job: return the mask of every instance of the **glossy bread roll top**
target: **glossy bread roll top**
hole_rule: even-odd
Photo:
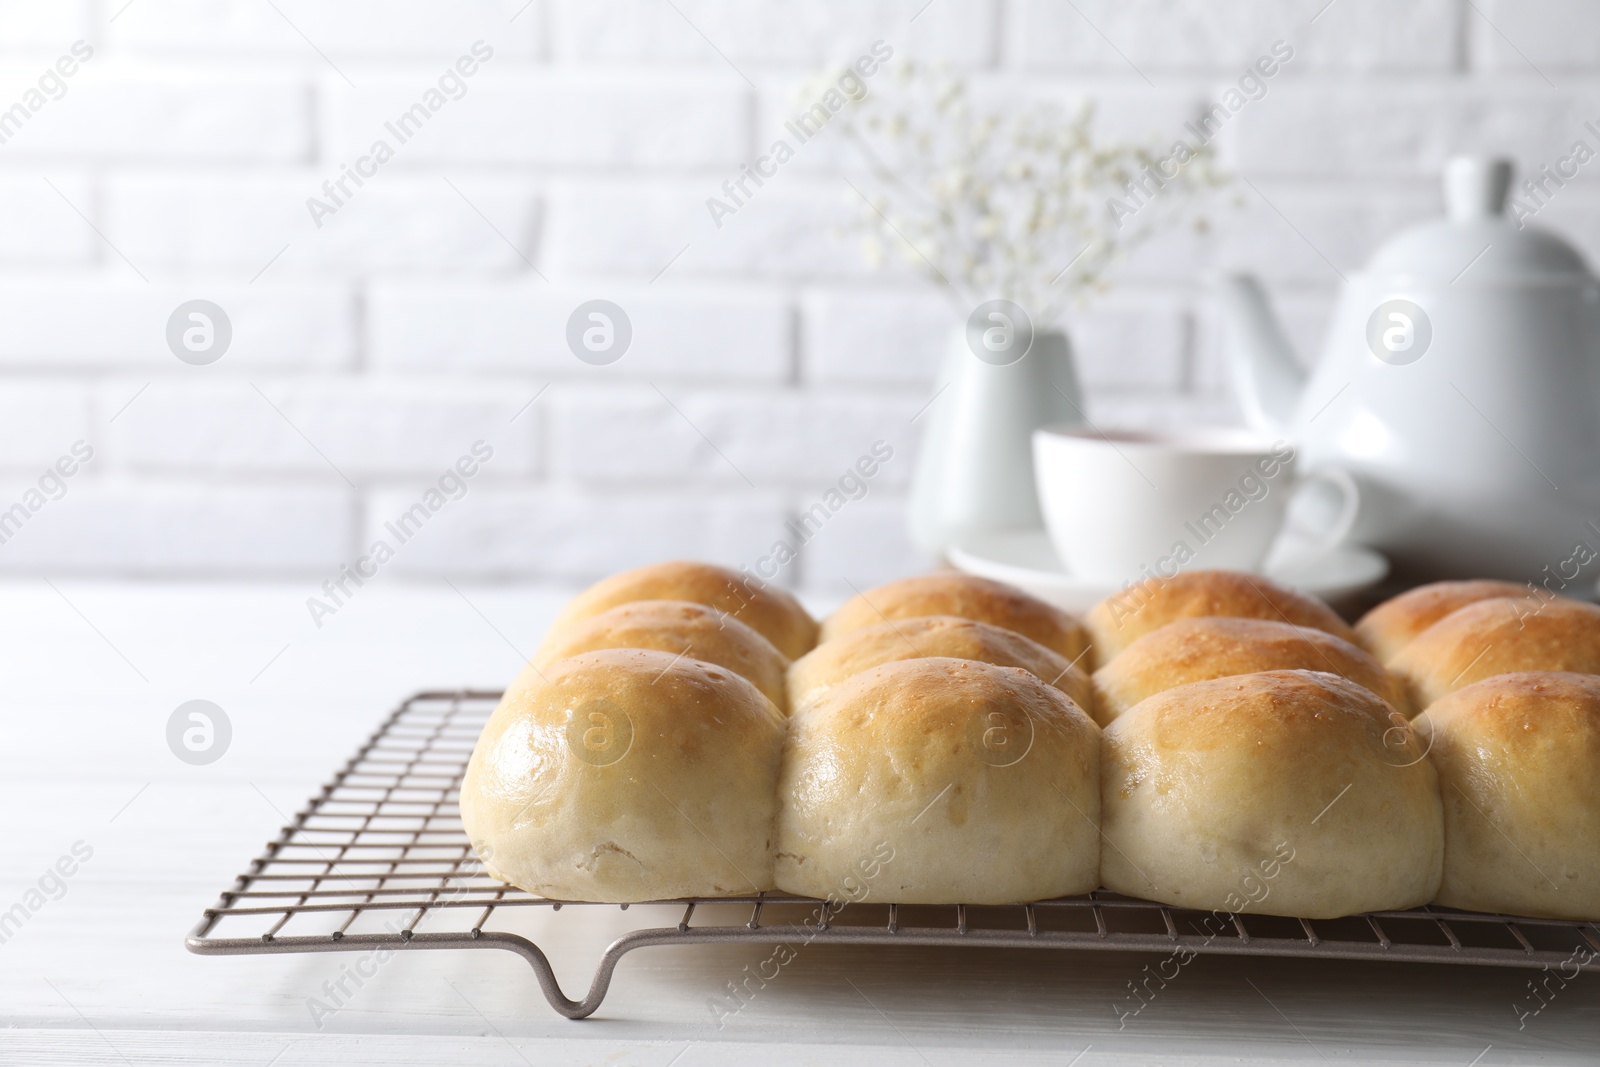
[[[1083,620],[1092,637],[1097,666],[1103,666],[1139,637],[1180,619],[1211,616],[1263,619],[1319,629],[1353,643],[1356,637],[1350,627],[1322,601],[1278,585],[1260,576],[1222,570],[1183,571],[1171,578],[1153,577],[1107,597],[1090,610]]]
[[[934,615],[950,615],[971,619],[1017,632],[1076,663],[1087,648],[1087,635],[1076,619],[1055,607],[1008,585],[964,574],[940,573],[899,580],[875,587],[849,600],[822,623],[821,640],[826,641],[888,621]]]
[[[1445,868],[1437,901],[1445,906],[1496,913],[1590,921],[1600,920],[1600,676],[1560,672],[1519,672],[1493,676],[1444,695],[1417,723],[1431,744],[1430,757],[1439,772],[1445,819]]]
[[[821,701],[791,718],[781,781],[776,881],[781,890],[806,896],[918,903],[1009,903],[1086,892],[1098,885],[1098,727],[1063,694],[1027,671],[968,660],[930,658],[895,661],[871,668],[832,688]]]
[[[1543,600],[1527,596],[1485,599],[1464,606],[1441,619],[1404,647],[1389,666],[1410,688],[1413,702],[1420,711],[1453,690],[1494,675],[1532,670],[1600,673],[1600,606],[1558,597]]]
[[[1102,757],[1102,883],[1111,890],[1186,908],[1321,918],[1417,906],[1432,901],[1440,883],[1444,842],[1437,777],[1411,727],[1370,691],[1338,675],[1306,671],[1274,671],[1190,683],[1147,698],[1104,729]]]
[[[547,635],[547,641],[558,637],[568,626],[621,604],[641,600],[681,600],[702,604],[729,615],[762,634],[789,659],[799,658],[817,643],[817,624],[795,597],[785,591],[728,568],[693,561],[674,561],[644,566],[603,579],[574,598],[561,610]]]
[[[580,654],[551,663],[541,677],[530,672],[507,691],[477,741],[460,792],[461,817],[469,838],[489,874],[538,895],[556,899],[626,902],[678,897],[745,895],[772,888],[772,855],[777,779],[786,723],[773,704],[747,680],[723,668],[657,650],[611,649]]]
[[[945,615],[935,615],[885,622],[848,633],[825,642],[793,664],[788,672],[789,700],[794,711],[816,702],[836,685],[870,667],[897,660],[940,657],[976,660],[1000,666],[1022,668],[1061,690],[1088,712],[1092,698],[1087,674],[1059,654],[1018,633],[975,620]]]
[[[585,652],[614,648],[636,648],[667,652],[728,668],[754,684],[786,714],[788,706],[786,671],[790,662],[761,634],[732,617],[705,606],[687,601],[645,600],[622,604],[553,632],[532,660],[529,670],[538,673],[560,659]]]
[[[1526,595],[1528,587],[1505,581],[1481,579],[1458,581],[1443,581],[1417,587],[1383,602],[1370,610],[1354,626],[1359,642],[1386,665],[1409,643],[1433,624],[1461,607],[1485,599]]]
[[[1411,708],[1404,686],[1368,653],[1341,638],[1317,629],[1258,619],[1205,617],[1176,621],[1142,636],[1092,675],[1095,692],[1094,715],[1103,727],[1145,698],[1190,682],[1274,670],[1306,670],[1332,672],[1367,688],[1409,719]]]

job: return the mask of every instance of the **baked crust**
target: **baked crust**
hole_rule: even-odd
[[[1408,684],[1414,705],[1421,710],[1452,691],[1497,674],[1527,671],[1568,671],[1600,674],[1600,606],[1555,596],[1544,601],[1525,596],[1483,599],[1457,609],[1421,633],[1397,654],[1389,667]]]
[[[1191,682],[1264,671],[1300,669],[1333,673],[1366,687],[1409,719],[1412,708],[1404,686],[1367,652],[1345,640],[1315,628],[1250,618],[1203,617],[1172,622],[1137,639],[1092,676],[1095,695],[1093,714],[1103,727],[1149,696]]]
[[[1482,600],[1499,597],[1514,597],[1527,594],[1527,586],[1507,581],[1480,579],[1436,582],[1412,589],[1375,606],[1358,620],[1354,627],[1359,643],[1387,665],[1407,644],[1436,622],[1463,606]]]
[[[1087,648],[1087,635],[1076,618],[1046,602],[1003,583],[959,573],[940,573],[903,579],[875,587],[845,603],[822,623],[821,639],[825,641],[887,621],[932,615],[955,615],[1015,631],[1076,663]]]
[[[1274,671],[1197,682],[1164,691],[1143,701],[1105,728],[1102,735],[1102,882],[1110,890],[1186,908],[1321,918],[1418,906],[1435,899],[1442,873],[1444,838],[1437,776],[1412,728],[1369,690],[1336,675],[1309,671]]]
[[[821,699],[831,688],[866,669],[888,662],[916,658],[941,657],[976,660],[1000,666],[1022,668],[1061,690],[1086,711],[1090,711],[1092,693],[1087,674],[1063,656],[1014,631],[975,620],[945,615],[934,615],[884,622],[856,630],[825,642],[791,665],[788,673],[789,703],[796,711]]]
[[[1446,906],[1497,913],[1588,921],[1600,920],[1600,677],[1566,672],[1518,672],[1493,676],[1452,692],[1435,703],[1419,722],[1440,778],[1446,842],[1444,876],[1436,901]]]
[[[790,659],[798,658],[817,644],[817,623],[794,596],[774,586],[758,583],[740,572],[715,565],[691,561],[671,561],[644,566],[603,579],[578,595],[564,607],[552,624],[547,638],[558,635],[571,625],[621,604],[641,600],[682,600],[702,604],[736,618],[767,638],[777,649]]]
[[[1152,578],[1103,599],[1083,619],[1093,641],[1096,666],[1102,666],[1143,635],[1179,619],[1209,616],[1255,618],[1317,628],[1355,644],[1355,636],[1350,627],[1321,600],[1286,588],[1259,576],[1224,570],[1183,571],[1169,579]]]
[[[684,656],[730,669],[753,683],[786,715],[788,710],[787,671],[790,662],[761,634],[734,618],[698,603],[669,600],[643,600],[622,604],[553,632],[532,659],[532,671],[542,671],[558,660],[589,651],[614,648],[650,649]]]
[[[555,899],[627,902],[679,897],[743,895],[772,888],[772,849],[779,763],[785,731],[783,715],[751,683],[728,669],[653,650],[606,649],[557,660],[540,674],[528,671],[507,690],[479,737],[460,790],[461,817],[470,841],[490,875],[535,894]]]
[[[834,687],[821,701],[793,717],[784,754],[775,877],[781,891],[835,899],[856,887],[875,900],[930,904],[1019,902],[1090,891],[1099,884],[1099,729],[1066,695],[1025,670],[948,657],[894,661],[870,668]]]

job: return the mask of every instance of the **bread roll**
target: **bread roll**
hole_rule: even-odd
[[[821,639],[825,641],[887,621],[933,615],[951,615],[987,623],[1017,632],[1076,663],[1087,647],[1087,636],[1076,619],[1053,606],[1008,585],[965,574],[940,573],[897,580],[874,588],[846,602],[822,623]]]
[[[1600,677],[1565,672],[1521,672],[1494,676],[1456,690],[1434,704],[1419,725],[1425,737],[1431,735],[1430,757],[1437,768],[1444,805],[1445,867],[1437,902],[1446,906],[1495,913],[1589,921],[1600,920]]]
[[[1084,621],[1092,639],[1096,666],[1102,666],[1139,637],[1178,619],[1208,616],[1255,618],[1317,628],[1354,643],[1355,633],[1331,609],[1315,598],[1287,589],[1259,576],[1224,570],[1198,570],[1182,572],[1171,578],[1153,577],[1105,598],[1091,609]]]
[[[1467,604],[1491,598],[1520,596],[1527,594],[1527,587],[1506,581],[1484,580],[1442,581],[1421,586],[1387,600],[1368,611],[1355,625],[1354,629],[1361,644],[1386,664],[1407,644],[1434,623]]]
[[[754,683],[782,712],[787,713],[786,658],[766,638],[738,620],[706,606],[685,601],[647,600],[622,604],[551,634],[532,660],[532,670],[541,671],[559,659],[590,651],[613,648],[634,648],[660,650],[724,667]]]
[[[642,600],[682,600],[702,604],[731,615],[764,636],[789,659],[798,658],[817,643],[817,624],[796,598],[784,591],[727,568],[698,562],[676,561],[644,566],[606,578],[579,594],[562,609],[545,638],[550,641],[573,624],[624,603]]]
[[[1368,653],[1341,638],[1317,629],[1257,619],[1206,617],[1173,622],[1136,640],[1092,676],[1095,695],[1093,715],[1103,727],[1147,697],[1178,686],[1214,678],[1276,670],[1313,670],[1337,674],[1367,688],[1409,718],[1411,709],[1403,686]]]
[[[1494,675],[1520,671],[1572,671],[1582,673],[1600,673],[1600,606],[1557,597],[1546,600],[1520,596],[1482,600],[1462,607],[1435,623],[1401,650],[1389,666],[1409,686],[1414,706],[1423,710],[1449,692]]]
[[[825,642],[793,664],[788,673],[790,707],[796,711],[818,700],[835,685],[874,665],[912,658],[941,657],[976,660],[1001,666],[1021,668],[1062,690],[1081,707],[1089,711],[1090,688],[1087,674],[1062,656],[1015,632],[974,620],[944,615],[936,615],[879,623]]]
[[[772,854],[777,778],[786,720],[751,683],[729,670],[657,650],[613,649],[585,653],[551,663],[541,678],[528,671],[508,691],[480,734],[460,791],[461,817],[470,841],[490,875],[541,896],[557,899],[626,902],[693,896],[745,895],[772,888]]]
[[[822,898],[852,897],[907,903],[1008,903],[1086,892],[1098,885],[1098,727],[1063,694],[1027,671],[968,660],[926,657],[874,666],[833,687],[820,702],[791,719],[781,778],[776,882],[786,892]]]
[[[1369,690],[1331,673],[1274,671],[1197,682],[1167,690],[1139,703],[1102,731],[1102,883],[1111,890],[1186,908],[1321,918],[1417,906],[1435,899],[1443,863],[1443,826],[1437,778],[1412,728]]]

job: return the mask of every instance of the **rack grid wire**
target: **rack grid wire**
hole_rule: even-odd
[[[715,943],[779,944],[801,929],[808,944],[973,946],[1385,960],[1537,968],[1600,968],[1600,930],[1595,924],[1475,913],[1431,907],[1325,921],[1193,911],[1103,892],[1020,905],[933,907],[861,902],[833,911],[818,900],[772,893],[727,898],[660,901],[683,908],[677,925],[633,930],[606,948],[583,1000],[566,997],[543,950],[504,920],[519,909],[630,907],[546,900],[490,878],[476,858],[459,819],[458,792],[476,737],[500,696],[499,692],[423,692],[404,702],[219,898],[187,936],[187,949],[205,955],[418,949],[493,948],[517,953],[530,964],[551,1007],[568,1018],[583,1019],[599,1008],[621,956],[642,947]],[[725,914],[729,905],[749,910],[744,922],[706,922],[706,913]]]

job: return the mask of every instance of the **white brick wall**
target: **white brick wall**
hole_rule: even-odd
[[[206,369],[222,374],[285,370],[326,371],[352,364],[358,348],[356,321],[359,307],[349,280],[336,277],[287,281],[221,279],[213,272],[187,271],[167,277],[152,272],[145,283],[120,259],[111,255],[95,272],[4,272],[0,278],[0,368],[87,372],[108,368],[132,369],[180,380]],[[234,339],[222,362],[207,368],[191,368],[176,360],[166,344],[165,327],[172,310],[201,293],[227,310],[234,327]]]
[[[703,202],[779,130],[797,81],[884,38],[900,55],[962,67],[985,100],[1098,98],[1102,129],[1168,140],[1278,38],[1293,43],[1295,58],[1221,135],[1223,160],[1250,179],[1207,235],[1172,234],[1135,254],[1106,298],[1066,317],[1097,419],[1130,424],[1231,418],[1219,331],[1201,279],[1214,270],[1250,266],[1265,275],[1307,360],[1317,347],[1340,272],[1358,268],[1387,233],[1438,210],[1435,171],[1456,150],[1506,150],[1528,168],[1565,154],[1600,95],[1600,6],[1578,0],[1076,0],[458,0],[275,0],[0,0],[0,111],[81,38],[95,53],[0,149],[0,196],[10,208],[0,232],[0,511],[81,439],[96,457],[0,551],[0,573],[292,576],[313,586],[365,548],[479,439],[496,455],[385,569],[398,577],[578,580],[672,553],[751,563],[876,439],[892,443],[896,458],[809,544],[784,580],[834,590],[917,568],[903,530],[904,498],[929,381],[962,312],[903,267],[874,272],[836,230],[855,211],[840,173],[853,157],[822,137],[719,229]],[[481,39],[494,49],[446,104],[318,226],[306,206]],[[631,350],[612,367],[581,364],[565,347],[566,319],[581,301],[617,301],[635,329]],[[172,309],[196,297],[222,305],[234,326],[230,351],[209,367],[179,363],[164,341]],[[1600,182],[1587,172],[1540,217],[1600,253]]]
[[[1299,53],[1295,62],[1330,72],[1393,70],[1403,73],[1454,70],[1464,5],[1456,0],[1339,0],[1331,6],[1326,0],[1230,0],[1222,4],[1188,0],[1077,0],[1069,5],[1052,0],[1020,0],[1010,22],[1012,51],[1018,63],[1031,68],[1127,71],[1130,64],[1152,75],[1184,71],[1231,71],[1244,68],[1279,38],[1291,42]]]
[[[574,308],[601,290],[549,284],[524,271],[514,280],[484,278],[469,282],[433,277],[374,283],[368,301],[370,365],[378,368],[445,374],[452,373],[559,376],[596,382],[661,378],[693,379],[702,382],[759,382],[777,387],[791,378],[794,313],[789,298],[768,288],[736,283],[651,285],[634,281],[608,281],[602,291],[626,309],[634,328],[634,342],[622,360],[608,367],[589,367],[575,360],[564,342],[566,321]]]

